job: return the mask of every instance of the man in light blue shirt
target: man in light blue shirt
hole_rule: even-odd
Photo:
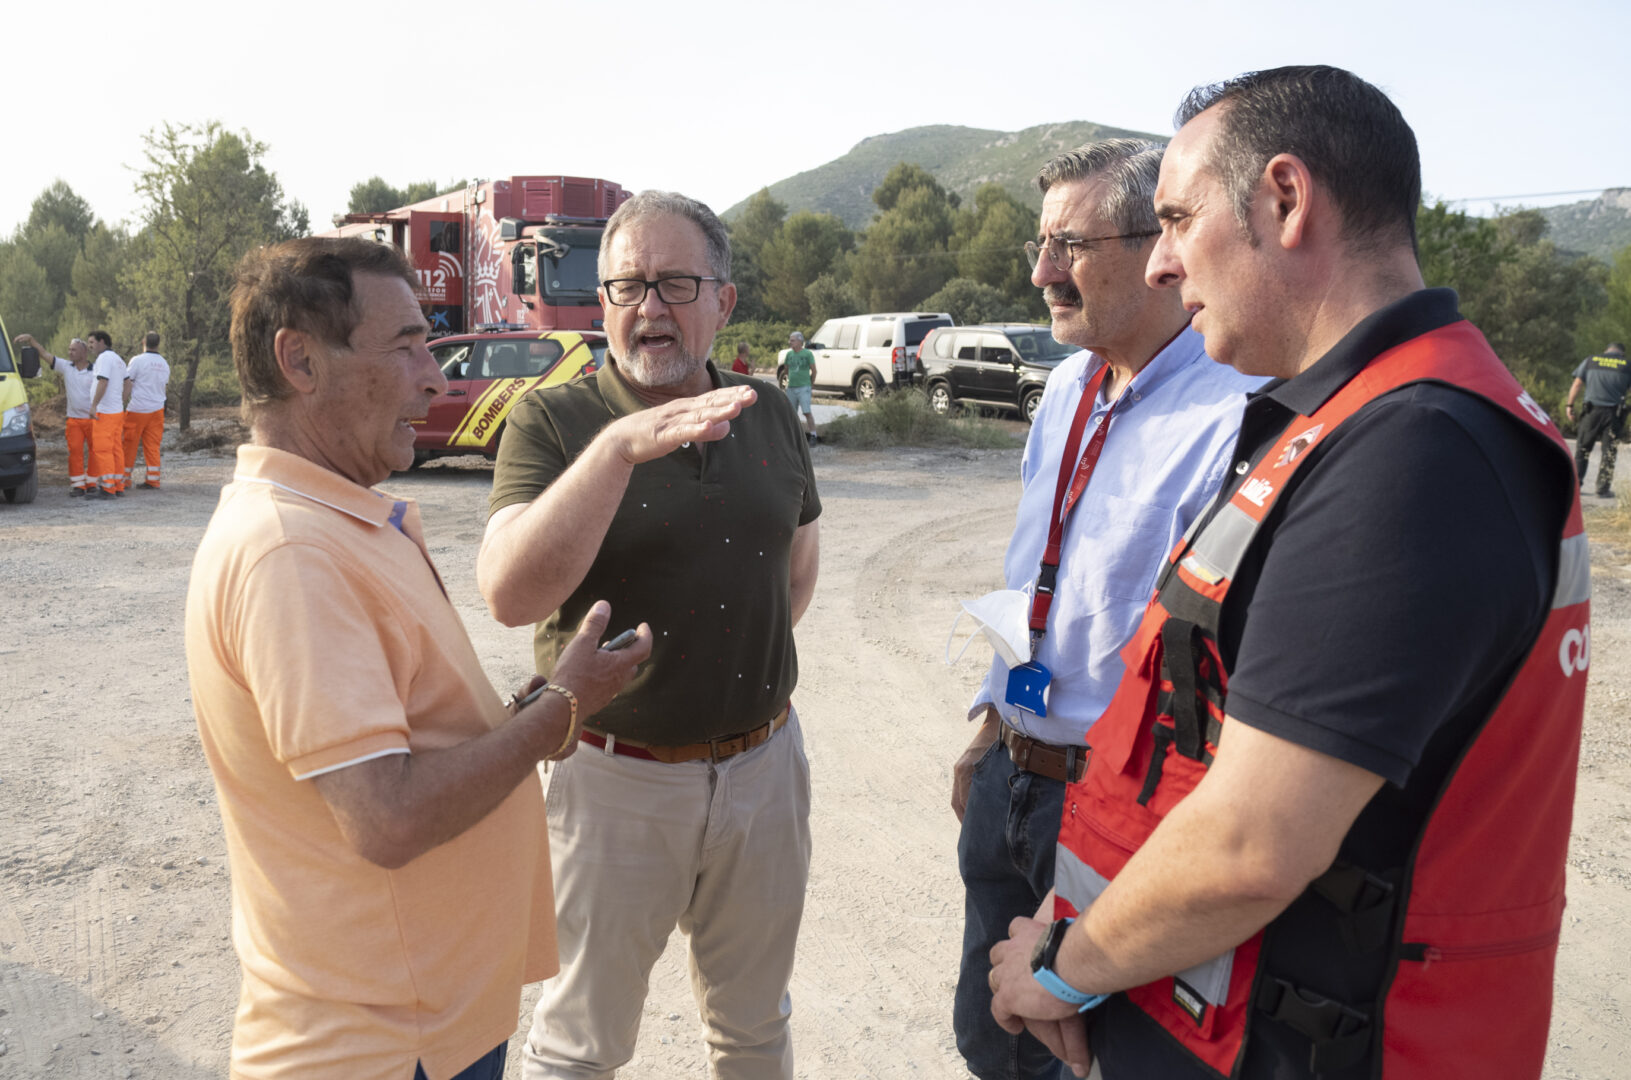
[[[972,1073],[983,1080],[1062,1076],[1063,1066],[1038,1040],[1002,1031],[990,1014],[989,953],[1016,916],[1032,916],[1053,883],[1053,860],[1066,783],[1081,776],[1091,726],[1109,702],[1124,669],[1118,653],[1138,625],[1164,559],[1223,482],[1247,393],[1264,382],[1209,359],[1174,290],[1149,290],[1143,273],[1159,227],[1152,208],[1163,149],[1139,140],[1117,139],[1078,148],[1048,162],[1036,181],[1044,196],[1038,243],[1026,245],[1035,284],[1044,289],[1057,341],[1083,347],[1053,371],[1030,433],[1020,471],[1024,487],[1003,570],[1007,589],[1034,591],[1052,526],[1062,464],[1068,486],[1092,465],[1078,499],[1061,515],[1058,565],[1044,631],[1031,634],[1033,669],[1015,678],[999,654],[975,698],[968,717],[982,720],[978,733],[954,767],[953,807],[962,822],[958,861],[966,888],[964,949],[953,1014],[958,1045]],[[1022,686],[1046,683],[1045,717]],[[1062,463],[1081,409],[1077,450]]]

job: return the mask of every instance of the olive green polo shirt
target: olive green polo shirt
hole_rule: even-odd
[[[560,609],[535,628],[536,671],[547,674],[593,601],[604,598],[612,605],[612,633],[648,621],[654,634],[654,652],[620,696],[587,723],[589,729],[653,745],[680,745],[747,731],[768,721],[786,704],[798,678],[789,593],[791,544],[795,530],[822,512],[806,440],[798,415],[783,395],[745,376],[719,371],[709,362],[706,368],[714,387],[755,383],[760,396],[732,422],[730,434],[718,442],[693,444],[636,467],[596,557],[583,581]],[[648,407],[621,377],[614,360],[595,375],[530,393],[509,413],[498,456],[489,512],[534,498],[558,478],[609,422]]]

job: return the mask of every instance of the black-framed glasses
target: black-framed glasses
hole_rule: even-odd
[[[1052,264],[1061,273],[1068,272],[1075,259],[1078,248],[1091,250],[1091,245],[1108,241],[1159,236],[1160,230],[1078,239],[1054,236],[1041,245],[1028,240],[1023,247],[1029,264],[1034,270],[1039,262],[1042,254],[1045,250]]]
[[[662,302],[669,305],[682,305],[694,302],[699,296],[701,283],[705,281],[718,281],[715,276],[678,275],[649,281],[640,279],[612,279],[600,282],[609,302],[616,306],[633,307],[642,304],[649,291],[654,289]]]

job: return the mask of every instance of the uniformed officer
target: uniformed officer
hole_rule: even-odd
[[[1626,394],[1631,388],[1631,372],[1621,343],[1608,344],[1603,353],[1584,359],[1574,372],[1574,379],[1567,396],[1566,414],[1571,421],[1575,419],[1575,401],[1584,387],[1585,401],[1578,423],[1575,463],[1577,477],[1582,488],[1592,448],[1601,441],[1602,448],[1595,493],[1599,497],[1612,497],[1612,483],[1617,455],[1617,445],[1623,433]]]

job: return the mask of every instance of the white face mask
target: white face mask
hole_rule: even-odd
[[[978,632],[990,641],[997,654],[1010,669],[1029,662],[1031,658],[1031,641],[1028,623],[1031,603],[1031,594],[1020,590],[998,590],[972,601],[964,601],[948,635],[945,649],[947,665],[957,664],[976,635],[971,634],[955,657],[950,656],[950,647],[958,624],[965,613],[975,620]]]

